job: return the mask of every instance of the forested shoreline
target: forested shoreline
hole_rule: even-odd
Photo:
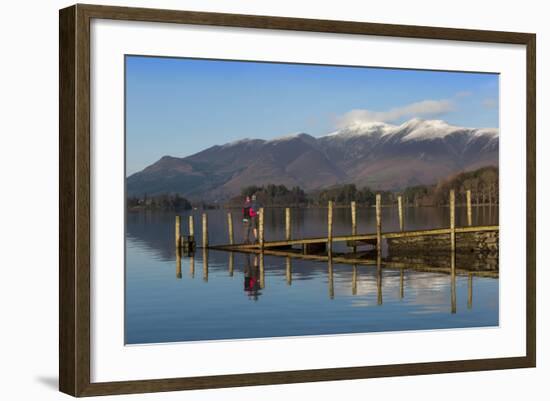
[[[499,172],[497,167],[490,166],[471,171],[458,173],[433,185],[420,185],[408,187],[398,191],[380,191],[367,187],[359,187],[354,184],[344,184],[314,191],[306,192],[298,186],[288,188],[284,185],[268,184],[261,186],[253,185],[243,188],[240,195],[236,196],[225,202],[217,203],[200,201],[193,202],[178,194],[165,194],[153,196],[131,197],[127,199],[128,210],[150,210],[179,211],[194,208],[206,209],[228,207],[240,207],[244,202],[246,196],[256,195],[259,204],[266,207],[325,207],[328,201],[333,201],[336,207],[341,206],[348,206],[350,202],[354,201],[360,206],[369,207],[375,205],[375,198],[377,193],[381,194],[382,204],[392,204],[397,202],[397,196],[402,196],[405,206],[442,206],[448,203],[449,190],[454,188],[458,203],[465,203],[467,190],[471,191],[473,204],[499,204],[498,182]]]

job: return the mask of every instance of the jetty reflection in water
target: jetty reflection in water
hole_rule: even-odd
[[[275,256],[262,253],[241,253],[200,249],[193,255],[186,256],[176,251],[172,259],[160,258],[155,251],[132,239],[127,240],[126,323],[126,339],[128,344],[329,334],[494,326],[498,324],[498,272],[490,262],[487,269],[480,268],[483,262],[478,259],[471,270],[449,254],[438,257],[439,266],[422,268],[418,258],[410,262],[388,257],[372,263],[337,263],[331,258],[323,261],[305,260],[287,256]],[[202,270],[202,278],[194,273]]]

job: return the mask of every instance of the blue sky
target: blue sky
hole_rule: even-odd
[[[127,175],[142,169],[165,155],[183,157],[217,144],[222,144],[247,137],[268,139],[298,132],[319,136],[335,131],[339,127],[357,121],[383,120],[388,123],[399,124],[413,117],[442,119],[451,124],[470,127],[498,127],[498,75],[492,74],[309,65],[131,56],[126,56],[126,119]]]

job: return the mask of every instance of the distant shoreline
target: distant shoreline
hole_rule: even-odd
[[[125,212],[164,212],[162,213],[171,212],[175,212],[179,213],[191,211],[225,210],[230,210],[241,209],[242,206],[235,205],[216,207],[205,208],[197,207],[189,209],[183,209],[173,210],[157,208],[150,208],[142,206],[127,207]],[[267,205],[262,207],[265,209],[283,209],[287,208],[294,209],[327,209],[327,206],[315,205]],[[404,205],[405,208],[448,208],[448,205]],[[472,204],[472,207],[486,207],[488,206],[493,207],[500,205],[497,203],[487,203]],[[332,207],[335,209],[350,209],[351,205],[336,204]],[[368,209],[377,207],[374,205],[367,205],[357,204],[357,208],[363,208]],[[396,207],[396,204],[393,203],[389,204],[381,204],[381,208],[392,208]],[[455,207],[466,207],[466,203],[457,203]]]

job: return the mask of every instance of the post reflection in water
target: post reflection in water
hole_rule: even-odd
[[[328,277],[329,297],[330,299],[334,299],[334,284],[333,267],[333,263],[331,255],[329,253],[328,264]]]
[[[234,273],[234,252],[229,252],[229,261],[228,265],[229,271],[229,276],[232,277],[233,277]]]
[[[404,297],[404,269],[400,269],[400,299],[403,299]]]
[[[259,296],[261,295],[261,285],[260,270],[258,266],[258,255],[252,255],[253,262],[251,264],[251,255],[247,254],[245,258],[244,275],[244,290],[247,294],[250,299],[257,301]]]
[[[456,275],[455,260],[456,256],[455,251],[451,252],[451,304],[451,312],[452,314],[456,314],[457,309],[456,308]]]
[[[208,250],[207,248],[203,248],[203,281],[208,282],[208,277],[209,273],[208,268]]]
[[[357,295],[357,277],[358,273],[357,268],[357,264],[355,264],[353,265],[352,276],[352,295]]]
[[[263,289],[265,288],[265,278],[264,259],[264,254],[262,251],[259,256],[259,260],[260,280],[260,288]]]
[[[264,252],[256,254],[247,254],[245,258],[246,263],[244,268],[245,282],[245,291],[256,300],[260,294],[259,290],[265,288],[265,273]],[[457,314],[457,296],[456,253],[450,252],[450,265],[449,270],[451,298],[451,314]],[[382,289],[383,283],[383,264],[381,255],[378,255],[376,261],[377,305],[383,305],[383,293]],[[327,275],[329,298],[334,300],[335,296],[334,273],[334,262],[330,252],[327,261],[328,270]],[[359,271],[358,264],[352,264],[351,285],[351,294],[355,297],[358,293]],[[473,273],[468,273],[467,278],[467,308],[472,310],[473,304]],[[285,275],[287,285],[292,285],[292,256],[285,256]],[[208,249],[204,248],[202,252],[203,262],[203,280],[208,283],[209,275]],[[182,252],[176,249],[176,278],[182,279]],[[405,273],[406,267],[400,268],[399,289],[399,298],[404,299],[404,291]],[[229,276],[234,277],[235,252],[228,252],[228,262]],[[189,259],[189,272],[191,277],[194,278],[195,270],[195,261],[194,252],[186,255]]]
[[[380,252],[378,252],[377,261],[377,302],[378,306],[383,304],[382,285],[382,271],[381,260],[381,256]]]
[[[289,256],[287,256],[285,260],[286,272],[286,281],[289,286],[292,284],[292,266],[291,257]]]
[[[473,276],[470,272],[468,275],[468,296],[467,307],[468,309],[472,309],[473,297]]]
[[[176,248],[176,276],[179,280],[180,279],[182,278],[182,274],[181,255],[181,250],[178,248]]]
[[[192,279],[195,275],[195,260],[194,253],[191,253],[189,257],[189,273]]]

